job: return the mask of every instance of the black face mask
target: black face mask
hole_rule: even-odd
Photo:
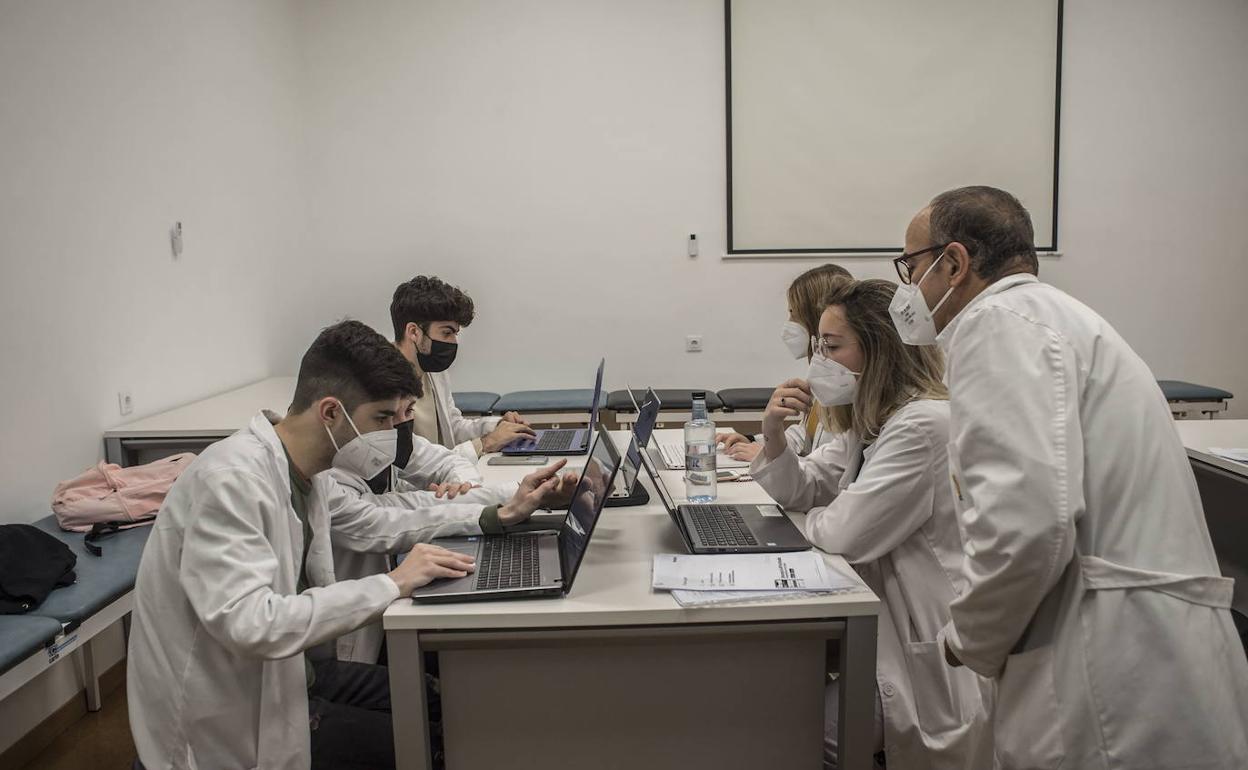
[[[457,354],[458,343],[452,343],[431,339],[431,350],[428,354],[417,351],[416,355],[418,367],[424,372],[443,372],[453,364]]]
[[[395,425],[397,433],[396,450],[396,458],[392,466],[400,469],[405,468],[410,460],[413,450],[413,420]],[[367,484],[373,493],[381,494],[392,491],[391,478],[391,468],[387,467],[372,479],[367,480]]]

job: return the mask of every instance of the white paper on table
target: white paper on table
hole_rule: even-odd
[[[858,586],[858,581],[830,569],[820,555],[812,551],[775,553],[695,555],[657,554],[653,557],[652,587],[661,590],[760,591],[835,591]]]
[[[1219,457],[1242,463],[1248,464],[1248,448],[1228,448],[1210,447],[1209,452]]]
[[[693,607],[716,606],[723,604],[771,602],[805,598],[825,597],[832,593],[853,593],[867,590],[863,587],[857,586],[843,590],[815,592],[809,591],[718,591],[696,590],[671,590],[671,596],[683,607]]]

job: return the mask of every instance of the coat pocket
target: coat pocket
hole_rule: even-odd
[[[965,668],[953,668],[944,660],[943,649],[938,641],[907,643],[907,660],[913,691],[914,702],[920,729],[924,734],[932,736],[958,729],[971,722],[982,709],[979,685],[974,673]]]
[[[1061,731],[1061,715],[1057,707],[1053,668],[1053,646],[1047,645],[1009,656],[998,684],[994,722],[998,763],[1005,770],[1048,770],[1060,767],[1065,751]]]

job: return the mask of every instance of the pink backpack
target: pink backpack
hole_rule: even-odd
[[[98,557],[100,548],[93,541],[119,530],[151,523],[173,483],[196,456],[192,453],[182,453],[143,465],[123,468],[103,461],[74,478],[58,484],[52,497],[52,508],[63,530],[87,533],[86,548]]]

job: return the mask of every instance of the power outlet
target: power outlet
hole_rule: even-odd
[[[120,391],[118,394],[119,409],[121,416],[127,416],[132,414],[134,406],[131,391]]]
[[[690,335],[686,337],[686,352],[695,353],[702,352],[703,348],[703,339],[701,335]]]

